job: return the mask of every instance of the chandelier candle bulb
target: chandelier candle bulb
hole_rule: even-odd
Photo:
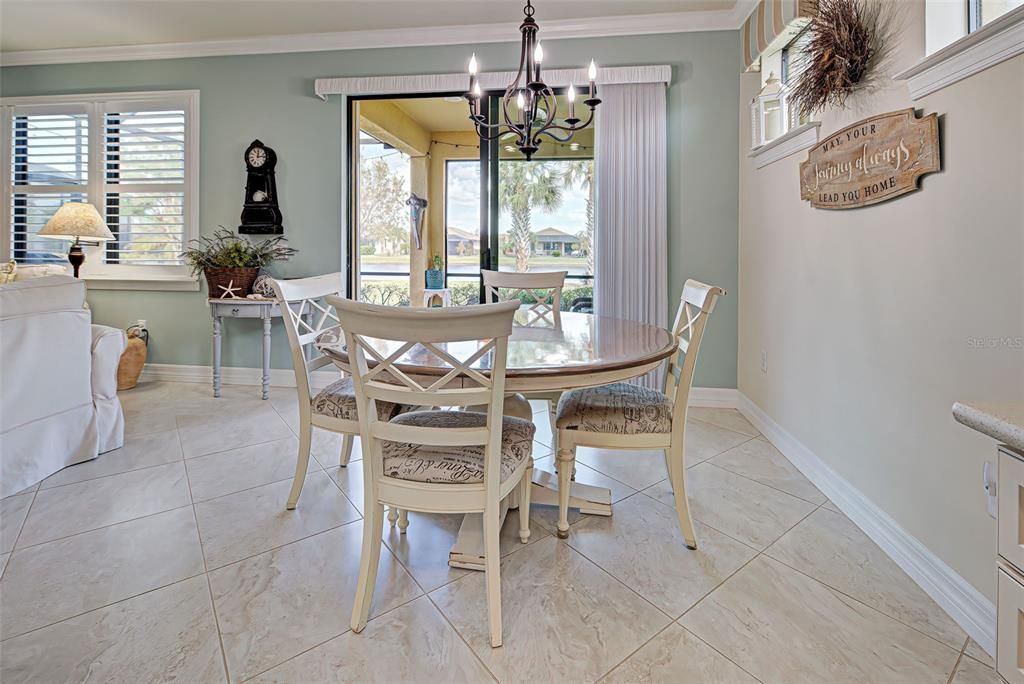
[[[470,117],[481,141],[489,141],[513,135],[515,146],[528,161],[541,147],[544,135],[557,144],[569,143],[576,131],[592,126],[597,105],[601,102],[596,96],[597,66],[592,59],[589,67],[590,93],[584,103],[590,110],[586,122],[576,118],[575,107],[576,88],[570,87],[568,101],[568,117],[558,111],[559,103],[554,89],[542,80],[541,67],[544,57],[544,51],[538,37],[539,27],[533,16],[535,12],[531,0],[527,0],[521,25],[521,50],[518,69],[513,80],[506,88],[502,99],[501,120],[489,124],[480,113],[483,109],[482,95],[476,79],[479,66],[474,53],[469,62],[470,86],[464,97],[470,107]],[[517,112],[512,111],[513,100],[517,106]]]

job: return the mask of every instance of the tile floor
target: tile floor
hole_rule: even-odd
[[[336,465],[341,437],[319,434],[299,509],[284,511],[296,445],[297,411],[293,391],[274,388],[270,402],[259,401],[256,387],[225,387],[223,399],[214,400],[207,385],[154,383],[123,393],[128,435],[125,448],[63,471],[0,504],[0,682],[20,682],[411,682],[615,682],[969,684],[995,682],[991,658],[782,456],[737,411],[694,408],[689,427],[688,487],[702,547],[693,553],[682,544],[660,453],[581,450],[576,479],[613,489],[614,517],[573,516],[570,539],[553,537],[555,510],[535,508],[530,545],[518,543],[515,516],[502,539],[503,649],[488,647],[483,574],[448,568],[446,555],[461,522],[458,517],[412,514],[407,536],[388,529],[370,623],[362,635],[347,630],[356,577],[361,531],[362,470],[357,448],[348,468]],[[550,468],[550,433],[541,415],[534,455]]]

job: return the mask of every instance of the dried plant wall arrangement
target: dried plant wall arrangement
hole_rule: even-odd
[[[801,59],[803,68],[790,96],[791,106],[797,107],[802,115],[809,115],[826,107],[843,107],[851,94],[870,84],[873,75],[888,50],[888,34],[895,17],[885,2],[874,0],[817,0],[817,10],[807,27],[808,37]]]

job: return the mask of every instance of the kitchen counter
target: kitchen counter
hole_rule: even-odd
[[[953,406],[952,411],[955,419],[960,423],[995,439],[1020,452],[1024,452],[1024,402],[993,402],[971,401],[969,402],[956,402]]]

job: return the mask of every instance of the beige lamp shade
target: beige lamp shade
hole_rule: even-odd
[[[38,235],[44,237],[59,239],[74,239],[79,238],[89,241],[105,241],[115,239],[95,207],[89,203],[75,202],[67,202],[49,219]]]

